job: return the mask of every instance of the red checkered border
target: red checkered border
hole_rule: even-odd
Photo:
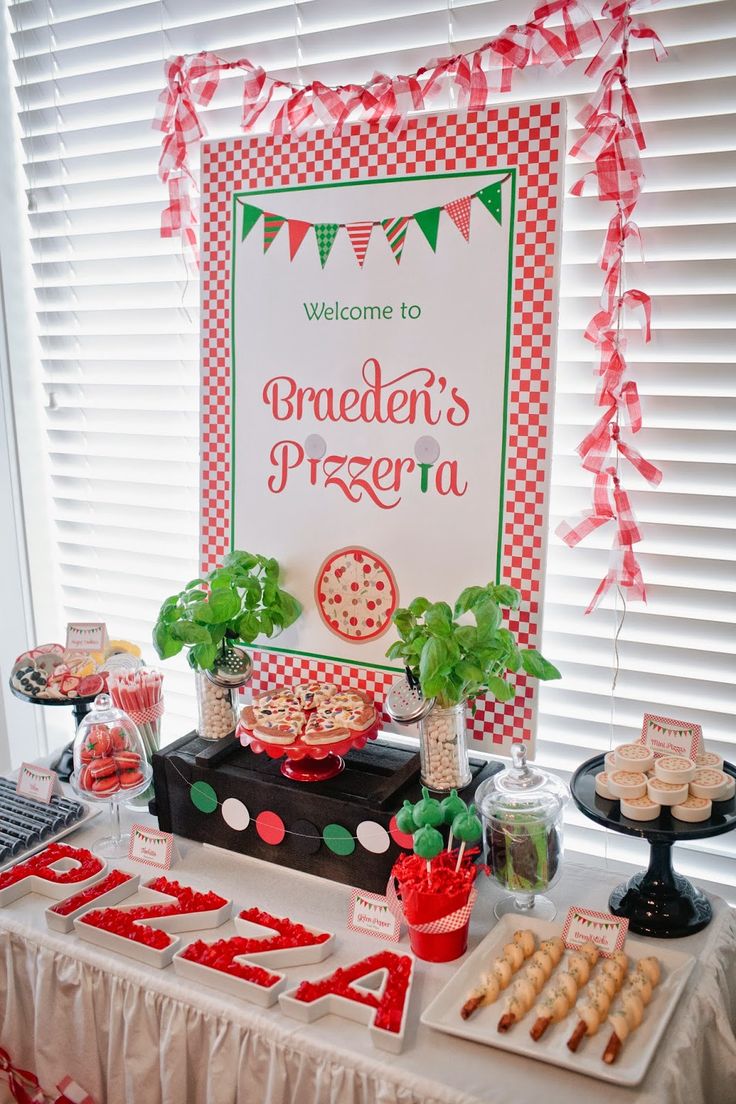
[[[539,639],[553,372],[555,286],[553,257],[559,218],[563,109],[559,101],[545,104],[508,105],[466,114],[432,115],[411,120],[400,137],[356,123],[337,136],[320,129],[299,137],[266,135],[205,143],[202,148],[202,239],[201,570],[211,570],[228,551],[230,528],[230,218],[232,191],[388,176],[469,171],[512,166],[518,170],[510,375],[502,577],[522,592],[522,608],[508,620],[523,647],[536,647]],[[255,690],[298,679],[328,678],[370,692],[379,705],[395,676],[391,673],[262,651],[254,653]],[[536,684],[518,675],[516,699],[506,705],[480,698],[468,723],[474,739],[495,750],[512,739],[531,740],[534,729]]]

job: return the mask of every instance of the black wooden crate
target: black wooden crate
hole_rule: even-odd
[[[155,810],[162,830],[371,891],[384,892],[392,865],[402,850],[392,840],[386,853],[370,853],[356,839],[354,852],[348,856],[334,855],[321,837],[327,824],[339,824],[355,836],[362,821],[374,821],[388,830],[391,818],[407,798],[414,802],[420,797],[419,754],[385,740],[369,741],[363,749],[349,752],[343,772],[334,778],[316,783],[301,783],[285,778],[280,771],[281,762],[252,752],[230,737],[218,742],[203,741],[193,732],[153,755]],[[231,829],[218,808],[211,813],[202,813],[191,800],[191,786],[200,781],[213,787],[220,805],[229,798],[239,799],[247,808],[251,819],[245,831]],[[288,832],[277,846],[262,841],[254,825],[258,815],[268,809],[280,817]],[[478,784],[501,767],[499,763],[471,762],[473,780],[460,794],[469,802]]]

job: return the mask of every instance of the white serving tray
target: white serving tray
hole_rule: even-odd
[[[333,953],[336,940],[334,933],[329,933],[329,938],[322,943],[306,946],[257,951],[241,956],[244,962],[261,966],[279,978],[271,987],[260,986],[253,982],[206,966],[183,957],[185,951],[178,951],[173,958],[174,971],[181,976],[266,1008],[273,1005],[288,983],[286,976],[279,972],[282,968],[319,963]],[[236,916],[233,921],[238,936],[249,938],[263,935],[269,929]],[[323,929],[309,929],[324,934]]]
[[[667,940],[647,943],[628,937],[624,949],[633,963],[641,957],[656,955],[662,968],[662,980],[655,990],[640,1027],[629,1036],[616,1061],[610,1066],[601,1059],[610,1035],[610,1025],[604,1025],[595,1036],[584,1039],[575,1054],[568,1049],[566,1043],[577,1021],[574,1010],[561,1022],[550,1026],[541,1040],[535,1043],[528,1034],[535,1018],[534,1008],[505,1034],[497,1032],[497,1023],[504,1010],[504,993],[500,994],[496,1002],[479,1009],[466,1021],[460,1017],[460,1008],[494,958],[501,953],[503,945],[511,940],[514,930],[527,927],[541,940],[561,933],[561,925],[517,915],[506,915],[496,925],[422,1014],[421,1022],[431,1028],[475,1042],[495,1047],[620,1085],[635,1086],[641,1082],[678,1001],[695,962],[694,956],[673,949]]]
[[[403,1048],[414,979],[414,960],[412,956],[406,956],[413,959],[399,1033],[392,1032],[375,1025],[376,1009],[337,994],[328,994],[308,1003],[293,997],[297,987],[279,995],[279,1004],[284,1013],[304,1023],[311,1023],[325,1015],[334,1014],[368,1026],[373,1045],[394,1054],[400,1054]],[[354,989],[381,996],[385,986],[387,972],[383,967],[370,974],[366,974],[358,981],[350,983]],[[393,953],[398,953],[393,947]]]
[[[72,931],[74,927],[74,920],[93,909],[109,907],[117,904],[128,897],[138,892],[140,875],[133,875],[126,881],[106,891],[93,900],[88,902],[71,912],[63,915],[54,911],[54,906],[49,906],[44,913],[48,929],[64,933]],[[98,880],[103,881],[108,872],[106,870]],[[68,897],[75,896],[78,891],[67,894]]]
[[[0,864],[0,873],[26,860],[35,854],[80,828],[85,826],[95,817],[104,811],[102,805],[95,807],[75,797],[73,799],[84,806],[85,811],[82,817],[63,827],[58,831],[46,837],[41,841],[23,850],[18,854]],[[86,849],[93,850],[93,845]]]
[[[81,916],[72,922],[79,937],[102,947],[135,959],[155,968],[162,969],[169,965],[174,955],[181,945],[181,940],[176,937],[177,933],[218,928],[230,918],[232,901],[228,899],[222,907],[203,912],[151,917],[141,920],[141,924],[164,931],[169,937],[170,941],[167,946],[160,950],[83,922],[86,908]],[[171,903],[171,896],[144,885],[141,889],[143,899],[124,907],[121,911],[147,904]]]

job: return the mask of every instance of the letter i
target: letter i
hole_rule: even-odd
[[[414,449],[421,475],[420,480],[420,488],[422,493],[426,493],[428,489],[429,472],[440,455],[440,447],[438,442],[433,438],[429,436],[424,436],[417,439]]]
[[[317,466],[319,461],[324,457],[326,450],[326,442],[319,434],[310,434],[305,441],[304,450],[309,462],[310,476],[310,484],[315,487],[317,483]]]

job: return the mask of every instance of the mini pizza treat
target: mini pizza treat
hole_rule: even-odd
[[[681,756],[665,756],[656,760],[655,767],[655,776],[662,781],[673,782],[684,782],[689,783],[695,775],[697,769],[695,763],[691,760]]]
[[[530,930],[519,930],[514,933],[511,942],[504,946],[502,955],[493,960],[487,972],[481,977],[479,985],[471,992],[460,1010],[461,1017],[466,1020],[480,1007],[494,1002],[502,989],[507,987],[515,970],[519,968],[524,959],[532,956],[536,946],[536,938]],[[511,961],[518,962],[520,966],[512,966]],[[520,949],[522,956],[520,961],[517,953]]]
[[[678,804],[687,799],[688,793],[688,783],[680,783],[664,782],[655,777],[647,780],[647,792],[652,801],[664,806],[669,806]]]
[[[655,766],[655,758],[653,752],[645,745],[638,743],[632,743],[618,746],[614,751],[616,767],[623,770],[646,772]]]
[[[652,800],[648,795],[638,797],[621,799],[621,814],[631,820],[642,821],[649,821],[657,818],[661,812],[661,806],[656,802]]]
[[[370,698],[361,692],[352,690],[342,691],[334,685],[315,681],[297,685],[293,691],[286,689],[275,690],[257,696],[251,705],[241,710],[241,725],[263,743],[287,747],[291,745],[324,746],[340,743],[373,728],[377,721],[376,710]]]
[[[711,752],[703,751],[696,755],[696,766],[699,768],[723,769],[723,757]]]
[[[634,971],[627,979],[622,989],[616,1006],[608,1021],[612,1029],[602,1060],[608,1064],[615,1061],[622,1046],[629,1034],[640,1026],[644,1016],[644,1009],[651,999],[652,989],[659,983],[661,974],[658,960],[652,956],[639,960]]]
[[[697,823],[707,820],[711,815],[712,811],[712,801],[707,798],[692,796],[685,801],[671,808],[672,816],[679,820],[684,822]]]
[[[690,795],[695,797],[708,798],[713,801],[722,800],[722,795],[727,792],[728,784],[728,777],[722,770],[710,768],[699,768],[689,784]]]
[[[294,694],[301,704],[302,708],[307,709],[320,706],[325,703],[338,692],[337,688],[334,684],[324,683],[315,681],[301,684],[294,688]]]
[[[647,779],[643,772],[619,769],[607,776],[607,787],[615,798],[635,798],[644,796],[647,792]]]
[[[599,796],[606,799],[615,799],[613,794],[609,788],[608,784],[609,776],[608,772],[600,772],[595,777],[595,790],[598,795]]]
[[[736,780],[731,774],[726,774],[726,781],[724,784],[723,790],[720,797],[715,800],[724,801],[732,799],[736,791]]]

